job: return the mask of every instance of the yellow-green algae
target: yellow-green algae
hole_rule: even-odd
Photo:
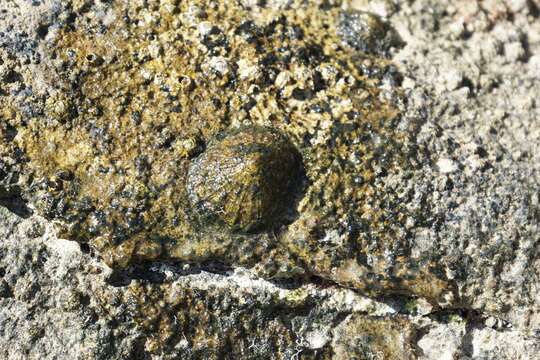
[[[359,314],[353,314],[344,323],[337,327],[334,334],[335,338],[333,346],[333,358],[346,360],[351,359],[417,359],[418,355],[415,349],[411,346],[412,340],[417,336],[416,331],[410,324],[406,317],[398,316],[391,319],[363,316]]]
[[[388,60],[358,52],[344,44],[336,32],[341,2],[316,1],[306,7],[283,9],[269,7],[250,10],[238,2],[171,1],[149,1],[145,7],[133,1],[115,1],[102,27],[65,26],[46,50],[61,81],[53,82],[42,115],[23,120],[15,113],[3,116],[17,128],[16,146],[22,150],[28,160],[25,165],[26,195],[36,209],[61,225],[63,237],[89,243],[108,265],[119,268],[152,260],[172,260],[196,263],[211,260],[251,267],[264,277],[318,276],[375,295],[386,293],[412,294],[440,301],[452,288],[430,263],[419,266],[408,260],[403,230],[408,211],[396,194],[380,192],[376,182],[390,171],[405,171],[414,164],[413,130],[399,128],[400,113],[394,102],[402,99],[386,100],[381,95],[381,79],[392,65]],[[212,140],[232,129],[251,126],[271,127],[288,137],[301,154],[308,183],[296,208],[296,220],[279,228],[249,234],[234,232],[218,223],[195,221],[186,185],[189,166]]]

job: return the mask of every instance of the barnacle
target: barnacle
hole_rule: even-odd
[[[393,46],[398,46],[401,42],[401,40],[393,28],[376,15],[368,12],[360,11],[347,11],[341,13],[338,28],[338,33],[344,42],[355,49],[367,53],[375,53],[384,54]]]
[[[276,225],[281,221],[286,221],[291,214],[291,206],[302,181],[302,164],[300,155],[294,146],[286,137],[275,130],[259,126],[237,129],[215,142],[198,158],[191,164],[188,175],[187,189],[191,204],[204,215],[219,219],[235,230],[251,231]]]

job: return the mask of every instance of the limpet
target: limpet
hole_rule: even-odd
[[[209,218],[217,219],[233,230],[247,232],[271,228],[287,221],[290,216],[303,180],[303,166],[300,154],[293,144],[282,134],[275,129],[259,126],[252,126],[235,129],[221,136],[209,145],[205,152],[192,162],[188,171],[187,186],[189,201],[197,213]]]

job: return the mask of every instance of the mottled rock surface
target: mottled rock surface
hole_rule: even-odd
[[[14,1],[0,3],[0,202],[0,271],[0,354],[3,358],[118,359],[228,358],[265,359],[536,359],[540,353],[539,254],[540,84],[540,9],[536,1],[280,1]],[[277,136],[273,142],[239,134],[265,128]],[[268,205],[268,196],[278,199],[276,209]]]

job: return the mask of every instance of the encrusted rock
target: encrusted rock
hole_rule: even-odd
[[[397,192],[387,191],[382,180],[416,166],[413,140],[418,129],[417,119],[404,122],[398,105],[404,103],[396,67],[377,53],[365,59],[353,48],[341,46],[339,31],[345,20],[355,23],[354,31],[366,30],[365,39],[374,50],[387,50],[389,26],[370,14],[354,13],[344,18],[340,2],[323,6],[299,5],[289,9],[271,6],[247,10],[232,0],[203,10],[198,0],[169,4],[159,2],[149,8],[126,2],[98,3],[94,6],[116,20],[104,23],[89,17],[90,25],[60,26],[43,45],[48,78],[41,80],[10,63],[21,75],[27,89],[44,88],[42,97],[0,98],[3,118],[17,134],[13,142],[0,141],[3,158],[25,157],[24,168],[17,184],[32,207],[61,228],[60,237],[85,243],[111,267],[122,268],[151,261],[170,260],[197,263],[216,259],[230,266],[254,267],[260,276],[287,278],[314,275],[372,294],[399,292],[445,302],[452,286],[435,268],[440,265],[425,258],[420,268],[414,259],[386,255],[407,252],[408,242],[404,224],[414,215]],[[8,169],[12,178],[20,171]],[[56,176],[60,173],[70,173],[69,178]],[[305,187],[300,191],[305,169]],[[209,147],[201,156],[204,143]]]

